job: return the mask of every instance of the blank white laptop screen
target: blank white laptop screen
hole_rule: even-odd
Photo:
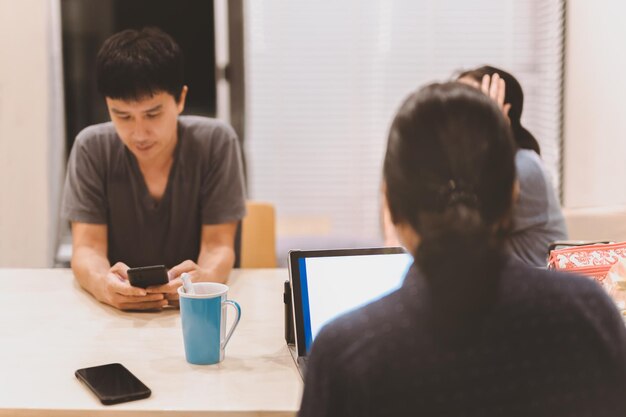
[[[338,316],[344,313],[372,302],[394,291],[400,287],[413,260],[408,253],[385,253],[380,254],[345,256],[313,257],[303,257],[298,259],[300,300],[301,302],[305,345],[308,352],[314,339],[324,325]]]

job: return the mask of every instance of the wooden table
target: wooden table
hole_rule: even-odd
[[[229,297],[242,305],[242,319],[227,348],[225,360],[217,365],[201,366],[188,364],[185,360],[179,311],[175,309],[149,313],[122,312],[98,302],[78,286],[69,269],[0,269],[0,416],[218,416],[293,416],[298,410],[303,384],[283,337],[283,281],[288,278],[286,270],[235,270],[231,276]],[[76,369],[103,364],[119,361],[152,389],[152,395],[149,399],[104,407],[97,399],[73,374]]]

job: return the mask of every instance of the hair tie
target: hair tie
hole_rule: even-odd
[[[444,209],[448,207],[454,206],[459,204],[463,204],[470,207],[474,208],[478,208],[478,199],[476,194],[467,187],[460,186],[455,180],[451,179],[450,178],[443,194],[444,194]]]

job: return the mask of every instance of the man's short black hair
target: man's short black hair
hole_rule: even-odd
[[[161,92],[170,93],[178,103],[184,83],[183,58],[181,49],[171,36],[157,28],[145,28],[140,30],[128,29],[113,35],[106,40],[97,55],[96,70],[97,86],[100,93],[106,97],[131,101],[139,100]]]

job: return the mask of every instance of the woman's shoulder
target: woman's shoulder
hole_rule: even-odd
[[[528,303],[534,305],[536,309],[548,312],[553,310],[578,315],[582,317],[599,316],[611,316],[615,314],[616,310],[613,302],[599,284],[590,278],[570,273],[549,270],[528,266],[516,260],[511,260],[504,269],[502,277],[503,302],[512,305],[522,305]]]
[[[551,292],[552,291],[562,291],[566,290],[575,292],[586,291],[598,292],[599,294],[603,294],[602,290],[599,285],[589,278],[577,274],[569,273],[530,266],[515,259],[510,258],[503,269],[502,274],[503,281],[508,285],[517,286],[524,286],[541,291]]]
[[[545,187],[548,181],[547,176],[547,172],[541,157],[534,151],[526,149],[520,149],[516,152],[515,159],[516,169],[519,181],[523,184],[528,183],[535,183],[540,186]]]

